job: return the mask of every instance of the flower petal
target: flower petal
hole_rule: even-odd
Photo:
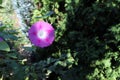
[[[34,23],[31,27],[28,32],[29,34],[29,38],[31,42],[32,43],[36,46],[43,48],[46,47],[50,46],[53,42],[55,37],[55,33],[54,29],[51,24],[48,23],[43,21],[39,21],[35,23]],[[37,34],[39,34],[40,33],[39,37]],[[41,33],[42,31],[43,33],[44,34]]]

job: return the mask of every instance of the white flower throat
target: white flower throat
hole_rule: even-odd
[[[37,33],[38,38],[43,39],[45,39],[47,37],[47,33],[45,31],[41,30]]]

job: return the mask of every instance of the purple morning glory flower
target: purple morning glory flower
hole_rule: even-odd
[[[3,41],[3,40],[0,36],[0,42]]]
[[[49,46],[53,43],[55,37],[55,33],[54,29],[51,24],[48,23],[43,21],[37,21],[39,22],[34,23],[29,30],[28,33],[29,38],[32,44],[34,44],[36,46],[43,48]]]

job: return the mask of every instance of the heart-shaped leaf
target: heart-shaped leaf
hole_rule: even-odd
[[[5,51],[10,51],[10,47],[9,46],[5,41],[1,41],[0,44],[0,50]]]

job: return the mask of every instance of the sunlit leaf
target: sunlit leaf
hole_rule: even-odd
[[[0,80],[3,80],[3,74],[2,77],[1,76]]]

